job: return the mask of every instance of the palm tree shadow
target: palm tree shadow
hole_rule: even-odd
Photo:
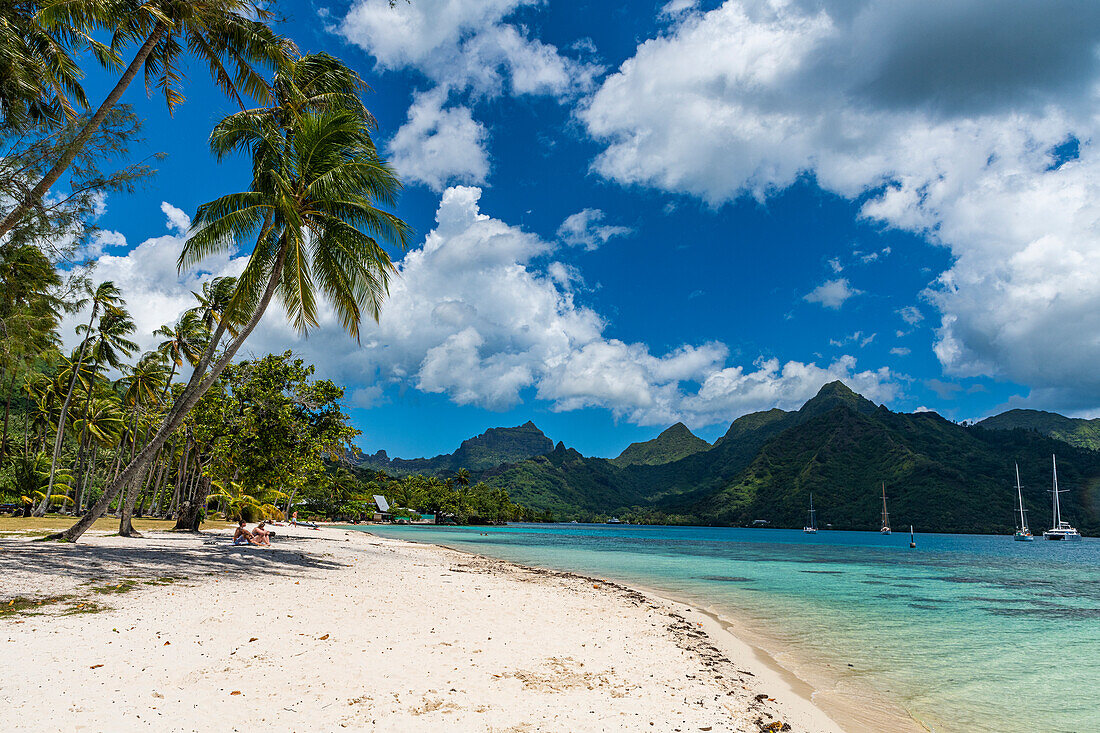
[[[232,546],[228,535],[200,534],[204,541],[195,543],[196,534],[155,533],[122,546],[110,545],[31,542],[25,539],[0,538],[0,598],[10,595],[13,588],[33,589],[35,595],[67,591],[85,583],[129,577],[146,578],[184,578],[215,573],[230,576],[296,576],[315,571],[335,570],[345,566],[321,555],[319,543],[334,541],[323,537],[276,536],[271,548],[252,546]]]

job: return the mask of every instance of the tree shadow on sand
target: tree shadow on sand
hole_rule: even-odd
[[[17,585],[33,589],[35,593],[52,593],[57,585],[77,585],[97,580],[126,576],[155,577],[170,575],[180,577],[217,573],[230,576],[277,575],[295,576],[312,571],[333,570],[344,566],[340,563],[323,557],[326,542],[337,541],[320,537],[276,536],[271,548],[252,546],[233,546],[227,535],[157,533],[146,535],[147,539],[127,540],[127,545],[115,546],[32,542],[24,539],[0,538],[0,598],[5,595],[4,591]]]

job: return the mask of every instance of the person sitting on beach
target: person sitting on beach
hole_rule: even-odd
[[[245,520],[240,519],[232,540],[233,545],[246,545],[254,542],[255,541],[252,534],[245,526]]]
[[[266,521],[261,521],[252,532],[253,541],[258,545],[262,545],[271,546],[270,538],[271,532],[265,529]]]

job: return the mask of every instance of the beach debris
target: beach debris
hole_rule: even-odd
[[[242,694],[240,690],[235,690],[230,692],[231,697],[232,696],[237,696]]]
[[[328,639],[329,638],[329,634],[326,634],[318,638],[323,641]]]
[[[258,637],[251,637],[249,640],[250,643],[258,640]]]
[[[91,664],[90,669],[96,669],[104,666],[105,665],[101,663],[99,664],[92,665]]]
[[[170,643],[169,641],[165,641],[163,645],[163,646],[167,646],[171,644]]]

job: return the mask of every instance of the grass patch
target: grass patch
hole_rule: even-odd
[[[68,594],[44,598],[33,598],[19,597],[0,601],[0,618],[21,615],[31,616],[42,615],[48,611],[67,616],[98,613],[112,608],[82,596]],[[117,582],[105,582],[105,578],[94,578],[84,583],[90,592],[97,595],[115,595],[127,593],[143,586],[163,586],[173,584],[186,579],[179,576],[164,576],[146,579],[132,575]]]
[[[0,617],[14,616],[18,614],[29,615],[39,615],[43,609],[72,600],[75,596],[67,595],[58,596],[38,599],[19,597],[0,603]]]
[[[60,615],[67,616],[91,614],[98,613],[109,609],[109,607],[101,605],[91,601],[74,602],[70,603],[69,608],[61,612]]]
[[[77,521],[75,517],[63,515],[49,515],[45,517],[0,517],[0,536],[36,537],[67,529]],[[134,518],[131,522],[137,531],[167,531],[175,528],[175,520],[140,518]],[[96,521],[91,527],[91,531],[117,533],[119,518],[108,516]],[[231,523],[218,519],[204,522],[203,529],[223,528],[233,526]]]
[[[149,585],[169,585],[184,580],[184,577],[172,576],[164,576],[162,577],[143,581],[144,584]]]
[[[99,586],[92,586],[91,591],[97,594],[120,594],[129,592],[138,586],[138,581],[131,579],[126,579],[119,583],[115,584],[110,584]]]

